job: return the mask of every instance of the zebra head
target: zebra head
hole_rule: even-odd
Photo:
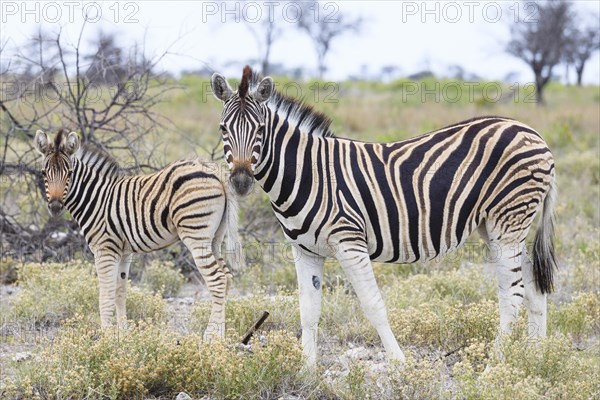
[[[246,195],[252,187],[255,168],[259,160],[265,128],[266,113],[267,109],[266,103],[273,93],[274,87],[273,79],[266,77],[259,81],[248,65],[243,69],[243,76],[237,91],[233,91],[225,77],[216,73],[212,75],[211,84],[215,97],[224,103],[224,109],[221,117],[220,126],[224,147],[225,160],[231,173],[230,181],[236,193],[242,196]]]
[[[61,129],[53,140],[55,141],[50,141],[46,133],[38,129],[34,140],[36,149],[43,157],[42,168],[42,172],[48,205],[48,210],[52,216],[56,216],[62,213],[72,176],[72,157],[79,148],[80,142],[78,135],[74,132],[69,133],[67,137]]]

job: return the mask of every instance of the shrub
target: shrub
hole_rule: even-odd
[[[271,313],[261,329],[268,331],[271,330],[284,330],[293,331],[300,326],[300,320],[297,299],[297,294],[282,292],[276,295],[270,296],[258,290],[247,297],[231,298],[226,302],[226,326],[229,332],[228,336],[238,337],[246,332],[262,314],[265,310]],[[211,306],[209,301],[197,302],[192,312],[191,327],[193,331],[204,331],[208,322]]]
[[[19,263],[11,258],[5,259],[4,258],[0,262],[0,284],[11,284],[17,281],[18,275],[17,270],[18,272],[18,267]]]
[[[320,325],[322,336],[330,336],[336,338],[339,344],[346,346],[348,342],[367,344],[372,344],[379,343],[379,338],[376,331],[367,319],[362,310],[359,302],[353,291],[348,291],[342,286],[337,286],[324,291],[323,296],[322,316]]]
[[[267,334],[264,345],[256,341],[252,342],[252,352],[240,351],[233,343],[217,341],[205,343],[196,335],[182,336],[163,324],[151,324],[141,322],[116,336],[109,334],[102,334],[97,327],[81,319],[73,319],[64,327],[54,341],[42,344],[35,358],[15,365],[15,375],[5,382],[0,390],[8,396],[16,397],[109,399],[142,399],[151,396],[164,396],[172,399],[179,391],[185,391],[195,397],[240,398],[249,399],[271,397],[294,390],[302,364],[302,352],[297,339],[284,331],[275,331]]]
[[[451,398],[445,380],[444,365],[441,360],[432,361],[424,359],[418,360],[408,354],[406,365],[402,367],[395,364],[389,364],[386,377],[389,382],[388,386],[391,393],[387,393],[390,398],[395,398],[419,400],[440,399]]]
[[[497,303],[490,301],[484,301],[468,305],[448,304],[438,300],[430,302],[424,305],[402,309],[395,309],[390,312],[390,324],[393,331],[400,343],[408,343],[418,345],[439,346],[448,351],[452,350],[463,345],[472,339],[478,339],[484,341],[492,341],[496,335],[498,327],[498,308]]]
[[[386,293],[386,298],[391,306],[401,308],[408,306],[415,306],[437,300],[442,300],[448,303],[454,303],[467,304],[487,299],[495,300],[497,296],[495,282],[484,274],[483,269],[480,265],[472,264],[465,264],[458,269],[442,270],[432,270],[405,277],[387,277],[383,279],[387,286],[392,286],[393,290]]]
[[[144,270],[141,281],[141,285],[156,294],[160,294],[164,298],[176,296],[183,285],[185,281],[185,277],[180,272],[176,270],[173,262],[166,262],[158,260],[152,260]]]
[[[558,335],[538,340],[525,340],[520,333],[508,337],[500,344],[499,351],[490,351],[490,347],[476,341],[461,352],[462,360],[456,364],[453,369],[457,385],[459,397],[467,399],[498,398],[536,399],[540,398],[573,399],[593,399],[598,393],[598,382],[600,378],[600,370],[598,366],[598,355],[591,351],[581,354],[565,336]]]
[[[559,307],[551,306],[549,312],[549,327],[551,331],[555,330],[571,336],[576,340],[582,340],[584,335],[593,334],[598,334],[600,331],[600,295],[593,293],[585,293],[576,296],[570,303],[563,304]]]
[[[30,320],[43,324],[54,324],[78,314],[93,315],[99,318],[98,287],[97,280],[93,264],[82,261],[73,261],[67,264],[49,264],[29,263],[22,266],[19,271],[18,283],[23,289],[8,312],[7,318],[14,318]],[[157,321],[165,320],[166,314],[165,303],[160,297],[140,288],[129,287],[127,299],[127,314],[129,318],[136,320],[151,318]]]

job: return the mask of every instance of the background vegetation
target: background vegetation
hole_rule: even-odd
[[[135,259],[127,301],[130,329],[102,334],[99,328],[97,281],[91,256],[75,222],[68,216],[52,220],[46,210],[38,155],[31,144],[36,128],[54,133],[61,128],[78,131],[83,141],[100,147],[116,158],[126,173],[147,173],[185,156],[198,156],[218,162],[222,160],[218,123],[222,107],[212,96],[208,79],[213,61],[178,78],[157,72],[157,65],[176,48],[156,52],[154,44],[138,43],[129,49],[122,48],[114,35],[100,30],[89,41],[86,15],[78,38],[69,40],[64,31],[42,31],[51,25],[44,21],[37,36],[17,46],[9,33],[0,45],[0,340],[0,399],[172,399],[181,391],[202,399],[302,398],[315,399],[595,399],[600,397],[600,87],[582,85],[583,68],[600,47],[597,16],[580,14],[570,1],[522,2],[521,11],[535,11],[534,19],[508,18],[509,41],[489,44],[491,51],[507,52],[530,66],[534,83],[485,82],[459,65],[450,65],[447,77],[434,76],[426,59],[423,70],[402,78],[400,60],[369,76],[369,64],[345,83],[310,80],[309,75],[325,76],[339,38],[362,32],[368,35],[370,21],[339,11],[336,23],[312,16],[319,5],[302,2],[304,19],[292,24],[283,17],[242,20],[258,46],[258,58],[247,62],[274,77],[280,91],[308,102],[331,117],[338,136],[371,141],[402,140],[476,115],[501,115],[527,122],[544,136],[555,156],[559,191],[556,248],[560,265],[556,292],[549,296],[548,339],[527,339],[525,313],[520,316],[513,333],[500,347],[494,347],[498,318],[495,273],[479,240],[473,237],[459,252],[437,262],[373,266],[386,300],[391,326],[409,360],[404,368],[387,361],[377,335],[366,320],[338,264],[326,262],[318,371],[314,375],[303,371],[296,277],[290,253],[265,195],[257,188],[242,205],[242,234],[249,267],[234,278],[234,289],[227,305],[227,340],[203,344],[199,334],[206,328],[210,307],[208,296],[186,250],[181,245]],[[292,30],[310,40],[317,58],[317,72],[273,62],[274,43],[285,41]],[[265,309],[271,314],[249,346],[240,345],[240,337]],[[575,71],[577,87],[558,84],[564,69],[563,82],[571,82],[569,70]],[[219,20],[218,29],[237,24],[236,18]]]
[[[546,92],[547,104],[543,109],[528,101],[532,89],[491,82],[478,84],[471,96],[464,82],[439,80],[395,81],[388,84],[365,82],[326,83],[317,81],[297,83],[275,78],[280,90],[298,94],[331,117],[338,136],[381,141],[399,140],[464,119],[487,114],[508,116],[528,123],[543,135],[555,155],[558,174],[557,251],[560,263],[557,291],[549,297],[549,338],[536,342],[526,337],[526,319],[524,314],[500,355],[493,347],[498,317],[494,270],[487,264],[481,243],[474,237],[459,253],[437,262],[402,265],[375,265],[378,281],[384,293],[393,331],[410,359],[406,368],[387,363],[378,336],[367,322],[340,268],[332,260],[326,264],[320,341],[321,357],[318,374],[310,375],[302,371],[295,275],[288,249],[265,196],[258,187],[242,205],[242,227],[249,268],[235,278],[235,289],[227,305],[228,339],[222,343],[201,344],[200,336],[209,315],[208,295],[196,276],[177,261],[177,249],[162,253],[144,269],[147,259],[139,257],[133,265],[133,287],[127,299],[131,329],[104,338],[98,328],[96,276],[86,252],[66,253],[60,263],[37,263],[30,257],[4,252],[0,267],[3,283],[0,302],[0,361],[2,365],[0,393],[1,398],[172,398],[182,390],[197,398],[277,398],[283,395],[304,398],[368,398],[449,399],[512,398],[591,399],[600,395],[600,304],[599,281],[600,249],[598,228],[600,224],[600,95],[598,87],[574,87],[551,83]],[[164,161],[195,153],[201,156],[220,155],[218,125],[221,105],[211,97],[207,78],[191,75],[170,83],[183,89],[169,92],[153,111],[176,122],[177,130],[159,126],[149,145],[164,148]],[[239,346],[239,338],[265,309],[272,313],[250,348]],[[6,191],[3,206],[20,203],[20,191]],[[28,205],[45,215],[45,207],[38,192],[37,203]],[[4,175],[0,185],[13,185],[17,176]],[[437,90],[438,95],[424,94],[424,89]],[[180,269],[187,271],[183,287]]]

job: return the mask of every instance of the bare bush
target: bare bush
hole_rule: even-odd
[[[50,34],[39,31],[24,48],[8,51],[6,44],[0,48],[3,58],[15,61],[2,66],[0,73],[2,84],[0,95],[0,168],[2,201],[0,205],[1,250],[3,258],[38,260],[69,258],[86,251],[87,247],[75,221],[64,219],[51,219],[43,206],[45,196],[38,157],[32,142],[36,129],[54,132],[62,128],[77,132],[84,143],[90,143],[111,154],[119,161],[125,173],[140,173],[155,170],[162,164],[162,154],[155,138],[159,129],[170,122],[153,110],[167,91],[176,88],[154,71],[157,64],[167,55],[167,51],[151,59],[147,58],[137,45],[128,51],[119,48],[114,40],[101,35],[89,53],[83,50],[91,46],[83,44],[85,28],[84,23],[75,44],[67,42],[60,33]]]

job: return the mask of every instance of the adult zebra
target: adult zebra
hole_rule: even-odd
[[[112,325],[115,306],[118,325],[122,327],[126,324],[126,292],[129,269],[133,253],[148,252],[166,247],[181,239],[191,252],[197,267],[206,282],[212,301],[212,309],[205,337],[224,335],[224,309],[227,292],[231,282],[231,273],[221,257],[221,245],[227,232],[229,250],[234,253],[233,264],[239,267],[243,261],[237,231],[237,204],[226,185],[216,173],[219,168],[196,159],[178,161],[153,174],[140,176],[127,176],[120,174],[118,165],[110,156],[89,145],[81,146],[76,132],[70,132],[67,137],[61,129],[52,142],[41,129],[34,138],[36,148],[43,156],[42,169],[49,211],[54,216],[59,215],[66,207],[77,221],[94,256],[99,283],[101,325],[104,330]]]
[[[309,365],[316,363],[317,326],[320,315],[321,283],[325,256],[336,256],[354,288],[366,315],[378,332],[388,354],[393,358],[405,359],[389,327],[385,306],[372,271],[371,260],[396,263],[407,263],[439,257],[460,247],[474,230],[478,231],[496,256],[501,332],[508,332],[523,298],[527,304],[530,334],[544,336],[546,332],[546,294],[552,290],[555,264],[553,245],[553,207],[555,199],[555,175],[552,155],[540,135],[522,123],[502,117],[484,117],[462,122],[409,140],[386,144],[362,142],[334,137],[330,129],[330,120],[307,105],[276,92],[271,77],[261,79],[246,65],[238,90],[234,92],[223,75],[214,74],[211,81],[214,95],[225,104],[220,123],[226,160],[232,172],[230,179],[235,190],[242,195],[249,191],[255,178],[269,196],[274,210],[286,236],[293,244],[299,291],[303,346]],[[543,210],[533,249],[533,264],[526,253],[525,240],[534,218],[543,203]]]

